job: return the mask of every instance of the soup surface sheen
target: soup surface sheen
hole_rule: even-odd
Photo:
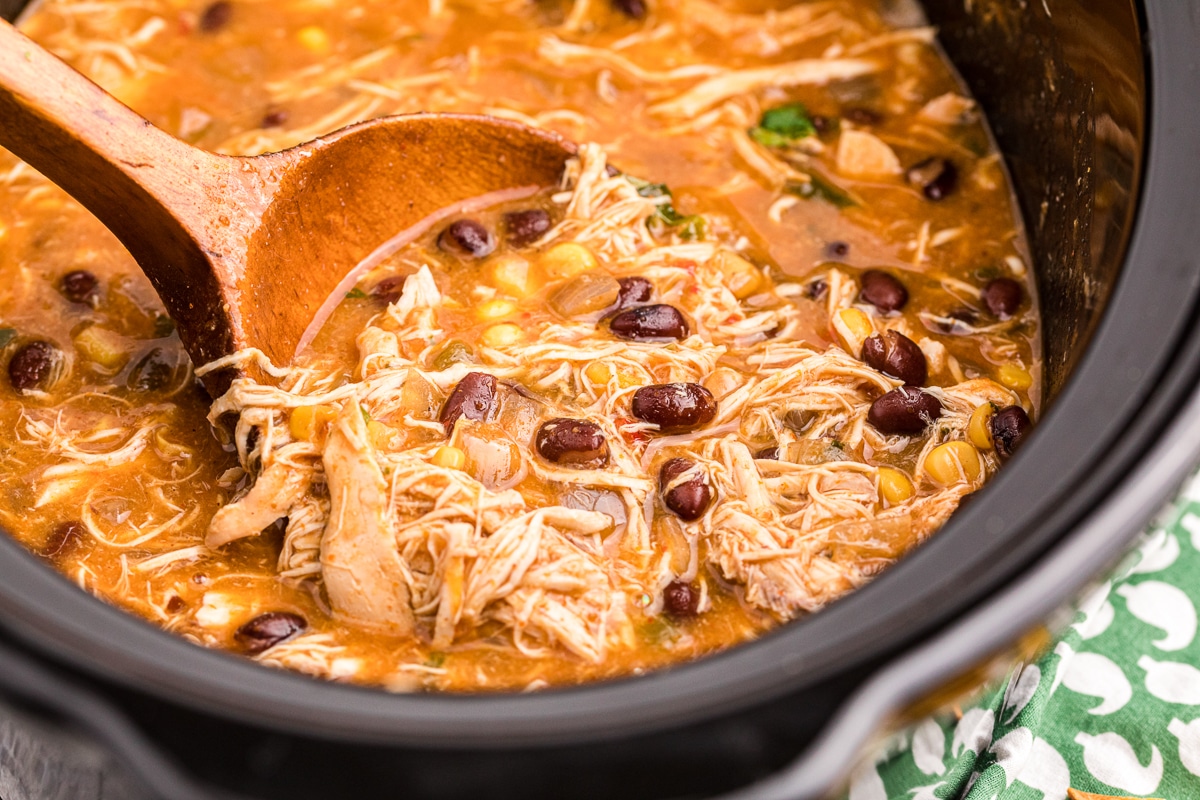
[[[349,293],[309,350],[265,384],[242,378],[216,402],[207,397],[152,289],[122,247],[79,206],[25,165],[0,153],[0,342],[3,358],[0,524],[85,590],[203,646],[232,650],[273,666],[400,691],[528,689],[634,674],[731,646],[816,610],[864,582],[934,532],[1021,442],[1039,405],[1039,336],[1028,257],[1003,166],[979,114],[918,16],[867,0],[820,0],[775,6],[755,0],[370,0],[347,7],[317,0],[219,2],[46,0],[23,29],[165,130],[204,148],[239,155],[280,150],[364,118],[418,111],[484,112],[556,130],[582,145],[557,191],[454,219],[388,256]]]

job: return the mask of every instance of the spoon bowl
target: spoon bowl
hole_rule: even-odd
[[[362,273],[448,216],[535,193],[557,184],[574,147],[557,135],[500,119],[472,115],[420,114],[389,117],[360,123],[281,152],[251,157],[219,155],[191,146],[157,128],[11,26],[0,21],[0,144],[34,167],[92,212],[124,244],[156,289],[196,366],[254,347],[277,365],[289,365]],[[208,372],[203,379],[212,396],[222,394],[239,371],[264,377],[252,360],[234,367]]]

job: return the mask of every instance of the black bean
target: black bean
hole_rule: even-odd
[[[645,0],[610,0],[613,9],[634,20],[641,20],[645,18],[648,10],[646,5]]]
[[[823,301],[826,297],[828,293],[828,284],[825,278],[818,278],[809,283],[805,288],[805,296],[814,301]]]
[[[485,257],[494,251],[496,246],[495,238],[485,226],[476,220],[468,219],[461,219],[452,223],[441,232],[438,239],[439,247],[443,250],[477,258]]]
[[[693,521],[702,517],[712,501],[712,492],[702,472],[698,471],[695,475],[682,482],[676,482],[679,477],[695,467],[695,463],[685,458],[673,458],[664,463],[660,470],[659,485],[664,504],[668,509],[685,521]]]
[[[166,605],[166,610],[168,613],[175,614],[181,612],[188,604],[178,595],[172,595]]]
[[[904,386],[884,394],[872,403],[868,413],[868,421],[882,433],[890,435],[897,434],[918,434],[924,431],[928,424],[940,417],[943,409],[936,397],[913,387]]]
[[[552,223],[550,215],[546,210],[534,208],[506,213],[503,218],[509,244],[516,247],[525,246],[535,241],[551,229]]]
[[[908,181],[915,187],[920,189],[925,197],[932,201],[940,201],[954,192],[957,186],[958,173],[954,164],[947,159],[936,157],[931,157],[920,162],[909,169],[907,173]]]
[[[593,469],[605,466],[609,460],[609,449],[602,429],[590,421],[566,418],[556,418],[543,423],[538,429],[535,440],[538,452],[549,461],[568,466]]]
[[[819,115],[814,114],[809,117],[818,136],[822,136],[831,131],[835,126],[835,121],[824,115]]]
[[[273,128],[282,126],[289,120],[289,112],[285,109],[274,109],[265,113],[262,118],[261,123],[261,128]]]
[[[844,110],[842,114],[843,118],[857,125],[874,126],[882,122],[883,117],[879,112],[863,107],[853,107]]]
[[[1018,311],[1023,300],[1024,292],[1021,284],[1011,278],[998,278],[989,282],[983,290],[982,297],[988,309],[993,315],[1002,320],[1008,319]]]
[[[135,391],[144,392],[160,391],[170,385],[174,376],[176,365],[174,361],[168,358],[162,349],[157,347],[152,349],[134,364],[129,373],[126,382],[127,387]]]
[[[1029,417],[1022,407],[1013,405],[1001,409],[995,412],[988,423],[993,439],[995,450],[1001,458],[1008,458],[1017,450],[1032,427]]]
[[[288,612],[267,612],[256,617],[239,627],[234,634],[235,641],[249,654],[258,654],[303,632],[308,626],[304,618],[296,614]]]
[[[676,580],[670,583],[663,589],[663,610],[668,616],[681,619],[695,616],[698,610],[699,598],[699,592],[692,584]]]
[[[44,558],[54,561],[60,561],[73,553],[82,543],[86,531],[82,523],[78,521],[73,520],[60,523],[54,527],[39,549],[38,554]]]
[[[817,413],[808,409],[793,408],[785,412],[781,420],[784,426],[797,433],[802,433],[809,429],[818,417]]]
[[[824,250],[825,257],[832,260],[840,260],[845,258],[850,252],[850,245],[846,242],[838,240],[830,242],[825,245]]]
[[[776,445],[758,450],[754,455],[754,459],[773,460],[779,460],[779,449]]]
[[[618,278],[620,289],[618,297],[617,308],[624,309],[649,302],[654,295],[654,284],[648,279],[638,276]]]
[[[400,297],[407,280],[407,276],[392,276],[382,280],[372,288],[371,295],[384,303],[389,305],[397,301]]]
[[[210,33],[215,32],[226,26],[232,18],[233,10],[232,4],[226,0],[219,0],[209,5],[201,14],[198,23],[199,29],[203,32]]]
[[[13,388],[21,392],[36,390],[46,390],[53,381],[62,364],[63,356],[58,347],[48,341],[32,341],[19,349],[10,360],[8,367],[9,378]]]
[[[494,376],[477,372],[472,372],[465,375],[452,392],[441,409],[439,420],[449,435],[458,419],[465,416],[468,420],[487,421],[492,415],[496,406],[497,381]]]
[[[861,275],[860,299],[876,307],[881,313],[888,314],[902,309],[908,301],[908,294],[903,284],[896,278],[890,274],[879,270],[868,270]]]
[[[619,338],[636,341],[655,341],[678,340],[686,338],[690,332],[690,328],[682,313],[672,306],[663,304],[656,304],[629,309],[618,314],[610,321],[610,329]]]
[[[632,414],[638,419],[658,425],[661,432],[678,433],[696,429],[710,422],[716,415],[717,403],[710,391],[701,385],[692,383],[672,383],[642,387],[635,392],[632,402]]]
[[[78,270],[67,273],[63,276],[60,283],[60,291],[65,298],[74,303],[91,304],[98,298],[99,288],[98,280],[94,274],[85,270]]]
[[[861,355],[863,362],[872,368],[901,380],[907,385],[920,387],[925,384],[927,377],[927,361],[923,352],[915,342],[897,331],[888,330],[881,334],[873,335],[864,342]]]

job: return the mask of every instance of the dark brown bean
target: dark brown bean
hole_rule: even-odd
[[[810,119],[816,132],[820,137],[833,130],[836,124],[835,121],[824,115],[813,114]]]
[[[65,274],[60,281],[60,292],[65,298],[74,303],[93,304],[99,293],[99,284],[95,275],[89,271],[83,270],[77,270]]]
[[[442,250],[476,258],[482,258],[492,253],[496,247],[495,237],[482,223],[471,219],[461,219],[452,223],[439,234],[438,243]]]
[[[826,297],[828,293],[828,282],[823,278],[819,278],[809,283],[805,288],[805,296],[814,301],[823,301]]]
[[[658,425],[661,433],[676,433],[694,430],[708,423],[716,416],[717,402],[711,392],[701,385],[692,383],[672,383],[642,387],[635,392],[632,402],[632,414],[638,419]]]
[[[692,617],[697,614],[699,602],[699,592],[692,584],[676,580],[670,583],[663,589],[663,610],[668,616],[679,619]]]
[[[825,257],[831,260],[840,260],[845,258],[850,252],[850,246],[847,242],[838,240],[827,243],[824,248]]]
[[[880,124],[883,118],[879,112],[863,107],[853,107],[844,110],[842,114],[843,118],[857,125],[871,126]]]
[[[54,527],[38,550],[38,554],[44,558],[54,561],[59,561],[71,555],[82,543],[86,532],[82,523],[75,520],[60,523]]]
[[[958,178],[957,169],[953,163],[947,159],[935,157],[931,157],[920,162],[909,169],[907,173],[908,181],[915,187],[921,190],[924,196],[931,201],[940,201],[954,192],[957,186]]]
[[[233,5],[225,0],[219,0],[206,7],[199,17],[198,24],[199,30],[206,33],[213,33],[225,27],[231,20],[233,13]]]
[[[908,301],[908,292],[902,283],[896,278],[890,274],[879,270],[868,270],[861,275],[860,299],[876,307],[881,313],[886,314],[901,310]]]
[[[150,392],[159,391],[170,385],[175,374],[176,363],[167,356],[161,348],[154,347],[134,364],[127,377],[126,384],[129,389],[140,392]]]
[[[793,408],[785,412],[781,420],[783,425],[794,432],[802,433],[806,431],[810,428],[817,418],[817,413],[808,409]]]
[[[649,302],[654,295],[654,284],[648,279],[638,276],[618,278],[620,288],[617,305],[617,309],[624,309]]]
[[[265,113],[262,118],[261,123],[261,128],[275,128],[283,125],[289,120],[289,112],[285,109],[272,109]]]
[[[873,402],[868,413],[868,421],[882,433],[890,435],[899,434],[918,434],[924,431],[928,424],[939,418],[943,409],[936,397],[919,389],[907,386],[903,386],[884,394]]]
[[[779,449],[776,445],[758,450],[754,455],[754,459],[771,460],[779,460]]]
[[[610,0],[613,9],[634,20],[641,20],[645,18],[648,10],[646,5],[645,0]]]
[[[447,399],[440,412],[439,419],[449,436],[458,419],[465,416],[468,420],[487,421],[493,414],[496,407],[497,382],[494,376],[472,371],[464,376]]]
[[[173,594],[166,604],[166,611],[171,614],[175,614],[180,612],[186,608],[187,604],[181,596]]]
[[[996,452],[1002,458],[1008,458],[1017,450],[1032,427],[1029,417],[1022,407],[1013,405],[1001,409],[995,412],[988,423]]]
[[[622,312],[613,317],[610,323],[610,328],[615,335],[623,339],[647,342],[685,339],[689,334],[690,328],[682,313],[672,306],[663,304],[656,304],[633,308]]]
[[[864,342],[861,356],[864,363],[871,368],[892,376],[911,386],[921,386],[925,384],[928,370],[926,357],[918,345],[906,336],[894,330],[888,330],[881,334],[873,335]]]
[[[682,482],[677,482],[678,478],[695,467],[695,463],[685,458],[673,458],[664,463],[660,470],[659,485],[664,504],[668,509],[685,521],[693,521],[702,517],[712,501],[712,491],[702,473],[698,471],[695,475]]]
[[[1024,292],[1021,284],[1011,278],[998,278],[989,282],[983,290],[982,297],[988,309],[993,315],[1002,320],[1008,319],[1018,311],[1023,300]]]
[[[288,612],[267,612],[256,617],[239,627],[234,634],[235,641],[249,654],[258,654],[303,632],[308,626],[304,618],[296,614]]]
[[[10,360],[8,367],[10,382],[13,388],[21,392],[37,390],[46,390],[53,382],[63,362],[62,352],[52,343],[45,341],[32,341],[19,349]]]
[[[525,246],[537,240],[553,227],[550,215],[546,210],[534,208],[506,213],[503,218],[509,244],[516,247]]]
[[[400,297],[407,280],[407,276],[392,276],[382,280],[372,288],[371,295],[384,303],[389,305],[397,301]]]
[[[556,418],[543,423],[538,429],[535,440],[538,452],[549,461],[566,466],[594,469],[607,465],[609,458],[609,448],[602,429],[590,421],[566,418]]]

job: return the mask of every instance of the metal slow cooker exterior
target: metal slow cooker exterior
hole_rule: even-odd
[[[6,538],[0,538],[0,690],[8,704],[0,729],[0,794],[9,800],[50,797],[289,798],[456,797],[678,797],[801,798],[822,796],[836,787],[865,742],[893,714],[1043,621],[1116,558],[1192,467],[1200,449],[1200,84],[1200,4],[1195,0],[1152,0],[1135,9],[1127,0],[1041,0],[1034,2],[930,0],[926,7],[948,51],[987,110],[1013,173],[1038,263],[1051,401],[1034,437],[1001,475],[930,542],[865,588],[818,614],[727,653],[639,678],[523,696],[397,696],[265,670],[238,658],[194,647],[83,595]]]

